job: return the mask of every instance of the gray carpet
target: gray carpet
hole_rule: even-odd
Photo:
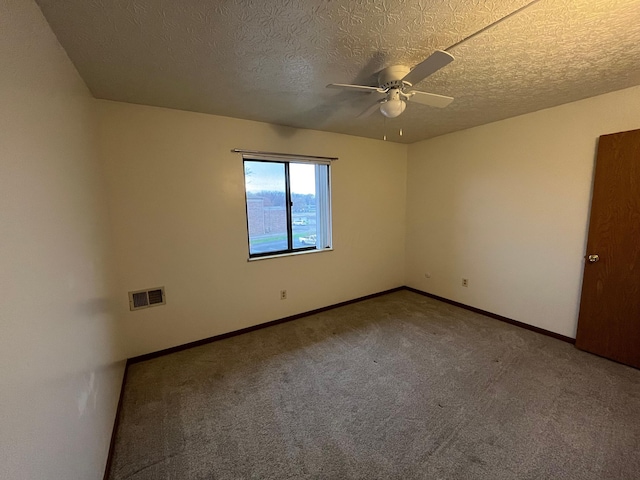
[[[136,364],[129,367],[110,479],[636,479],[640,478],[640,371],[579,351],[572,345],[445,304],[405,290],[297,320]]]

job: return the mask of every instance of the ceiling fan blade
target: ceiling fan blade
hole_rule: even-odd
[[[414,102],[429,106],[440,108],[443,108],[449,105],[454,99],[451,97],[430,93],[418,91],[412,91],[407,93],[408,97],[408,100]]]
[[[401,81],[414,85],[421,81],[430,75],[434,73],[454,60],[454,57],[445,51],[437,50],[426,59],[414,67]]]
[[[366,117],[370,115],[379,109],[381,103],[384,102],[384,99],[380,101],[375,103],[369,107],[357,116],[357,118]]]
[[[331,88],[351,90],[365,92],[370,92],[385,93],[385,89],[382,89],[377,87],[365,86],[361,85],[339,84],[334,83],[327,85],[327,88]]]

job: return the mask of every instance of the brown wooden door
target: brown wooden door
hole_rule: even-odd
[[[640,129],[611,135],[601,136],[599,140],[586,254],[584,267],[582,292],[576,342],[578,348],[630,365],[640,368]]]

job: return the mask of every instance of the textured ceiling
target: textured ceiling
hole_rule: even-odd
[[[43,13],[95,97],[200,112],[375,138],[407,143],[640,84],[640,0],[542,0],[492,28],[450,50],[456,61],[418,84],[416,89],[456,97],[453,103],[443,110],[411,103],[400,117],[388,121],[378,112],[367,118],[355,117],[378,98],[371,95],[325,89],[328,82],[376,85],[376,73],[393,64],[416,65],[436,49],[445,49],[531,0],[188,0],[37,0]]]

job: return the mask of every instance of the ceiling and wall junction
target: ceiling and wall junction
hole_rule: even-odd
[[[411,104],[398,119],[384,121],[383,115],[356,118],[373,100],[370,95],[325,89],[328,83],[357,83],[375,85],[378,71],[393,64],[416,65],[436,49],[445,49],[531,1],[527,0],[406,0],[364,1],[271,0],[266,2],[247,0],[168,2],[141,0],[127,2],[71,0],[36,0],[58,38],[96,98],[172,108],[353,135],[409,143],[640,84],[640,0],[543,0],[451,50],[457,60],[417,85],[420,90],[456,97],[450,107],[439,109]]]

